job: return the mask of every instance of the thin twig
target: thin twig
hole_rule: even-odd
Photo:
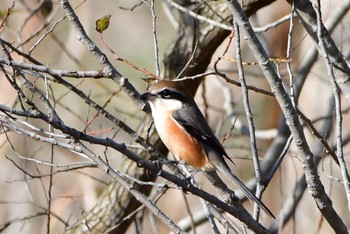
[[[294,8],[294,4],[292,4],[292,7],[289,22],[289,27],[287,43],[287,54],[286,52],[287,61],[291,59],[292,39],[292,35],[294,23],[293,22]],[[293,106],[296,107],[295,95],[294,82],[291,65],[292,64],[288,61],[287,64],[287,70],[289,78],[290,96]]]
[[[255,129],[252,111],[251,110],[249,101],[248,90],[246,87],[246,83],[244,73],[242,62],[241,48],[240,39],[240,29],[237,22],[234,19],[235,40],[236,58],[239,78],[241,85],[242,89],[243,103],[248,124],[250,138],[250,142],[251,150],[254,166],[255,176],[257,183],[256,190],[256,194],[257,198],[260,198],[264,189],[261,185],[261,172],[258,152],[257,150],[257,146],[255,134]],[[254,218],[259,221],[259,206],[255,203],[254,210]]]
[[[188,14],[194,18],[199,20],[200,21],[205,22],[214,26],[225,30],[232,31],[232,26],[229,26],[218,22],[207,18],[192,11],[184,7],[172,0],[166,0],[170,5],[184,13]]]
[[[155,13],[155,3],[154,5],[155,0],[151,0],[150,8],[152,16],[152,30],[154,46],[155,61],[156,71],[156,76],[159,77],[160,77],[160,71],[159,54],[158,38],[157,31],[157,17]]]
[[[253,29],[255,33],[258,33],[265,32],[272,28],[275,28],[281,24],[285,22],[294,18],[295,16],[294,14],[290,13],[271,23],[261,27],[256,27]]]
[[[15,5],[15,1],[13,1],[11,6],[7,9],[7,14],[6,12],[5,18],[4,16],[0,24],[0,28],[1,30],[7,21],[9,16],[10,16],[11,12],[13,9]]]

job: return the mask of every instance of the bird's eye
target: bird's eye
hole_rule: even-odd
[[[162,98],[170,98],[171,96],[171,91],[169,89],[165,89],[163,90],[159,93]]]

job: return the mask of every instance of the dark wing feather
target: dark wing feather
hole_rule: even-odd
[[[190,105],[185,107],[184,110],[175,111],[172,116],[186,131],[198,141],[204,145],[211,148],[221,155],[226,157],[228,159],[234,164],[234,163],[228,156],[223,147],[214,134],[207,123],[204,117],[201,113],[197,106]],[[189,116],[196,116],[196,119],[189,118]],[[183,116],[183,113],[186,113],[186,116]]]
[[[230,159],[222,146],[210,128],[205,119],[196,105],[192,103],[192,105],[186,105],[180,110],[173,112],[172,116],[186,131],[198,141],[202,144],[218,153],[217,156],[219,155],[224,156],[228,159],[234,164],[234,162]],[[246,187],[244,183],[239,180],[230,170],[227,164],[222,160],[216,160],[216,163],[218,163],[217,167],[220,171],[237,185],[246,195],[249,199],[256,203],[269,215],[274,218],[272,212]],[[194,116],[197,118],[190,118]]]

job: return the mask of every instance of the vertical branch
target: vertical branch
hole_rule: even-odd
[[[51,215],[52,197],[53,176],[53,167],[50,167],[49,174],[49,179],[48,194],[48,198],[47,217],[48,217],[47,222],[47,234],[51,233],[50,232]],[[44,76],[45,86],[45,92],[47,101],[49,102],[49,96],[48,81],[46,73]],[[50,163],[53,164],[54,154],[54,146],[52,143],[50,146]],[[49,127],[49,132],[53,132],[53,129],[51,124],[49,124],[48,129]],[[50,136],[50,138],[53,138],[53,136]]]
[[[301,161],[303,165],[307,183],[310,191],[319,209],[328,222],[335,231],[341,233],[347,233],[347,228],[337,212],[333,208],[331,200],[325,192],[324,187],[320,180],[313,156],[305,137],[302,126],[298,118],[297,112],[294,108],[289,96],[285,90],[281,81],[275,71],[267,55],[252,28],[247,17],[244,13],[238,1],[234,0],[227,0],[228,4],[233,16],[241,27],[249,46],[251,50],[258,62],[260,67],[270,86],[286,118],[286,122],[292,134],[301,157]]]
[[[269,229],[271,232],[276,233],[282,229],[295,214],[295,212],[302,198],[304,193],[307,188],[307,185],[305,175],[303,175],[295,184],[293,191],[284,202],[283,207],[278,218],[272,223]],[[329,136],[332,129],[333,117],[325,119],[322,125],[320,134],[322,135]],[[320,143],[318,143],[315,152],[316,157],[315,164],[318,165],[322,158],[321,156],[324,151],[324,146]],[[334,100],[330,97],[327,113],[331,117],[335,106],[334,104]]]
[[[286,65],[289,78],[290,86],[290,95],[294,108],[296,105],[295,95],[294,88],[294,83],[291,65],[290,60],[291,53],[292,33],[294,24],[293,22],[294,16],[293,18],[294,12],[294,4],[293,2],[292,7],[291,14],[289,23],[289,27],[287,45],[287,52],[286,57],[288,61]]]
[[[332,86],[335,103],[336,123],[336,145],[337,151],[336,153],[339,163],[343,180],[344,187],[346,192],[346,196],[348,201],[348,209],[350,212],[350,180],[345,160],[344,159],[342,141],[342,129],[343,125],[342,122],[343,116],[342,118],[341,104],[340,91],[336,82],[335,76],[331,62],[327,52],[325,42],[323,38],[324,36],[324,32],[322,26],[322,17],[320,7],[321,9],[320,1],[318,0],[315,6],[315,12],[316,10],[318,29],[317,34],[319,38],[319,45],[322,51],[322,53],[326,66],[329,78]]]
[[[256,144],[255,129],[252,111],[251,110],[249,101],[248,90],[246,84],[243,67],[242,62],[241,50],[240,45],[240,29],[235,19],[234,21],[235,39],[236,57],[237,65],[240,83],[242,88],[243,102],[246,115],[248,124],[250,137],[250,141],[252,156],[254,164],[256,181],[257,181],[257,189],[256,194],[259,199],[263,190],[261,187],[261,173],[258,153]],[[254,209],[254,218],[258,221],[259,213],[259,208],[257,204],[255,204]]]
[[[151,0],[151,4],[150,6],[152,17],[152,29],[154,45],[155,61],[156,70],[156,74],[159,78],[160,74],[160,70],[159,55],[159,51],[157,33],[157,17],[155,13],[155,9],[154,4],[155,0]]]

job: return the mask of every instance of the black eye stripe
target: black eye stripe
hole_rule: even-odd
[[[158,93],[157,95],[162,98],[165,99],[174,99],[179,100],[183,102],[186,100],[186,97],[181,93],[175,90],[167,88],[165,88],[159,92]]]
[[[171,91],[168,89],[164,89],[160,92],[159,93],[162,98],[171,98]]]

